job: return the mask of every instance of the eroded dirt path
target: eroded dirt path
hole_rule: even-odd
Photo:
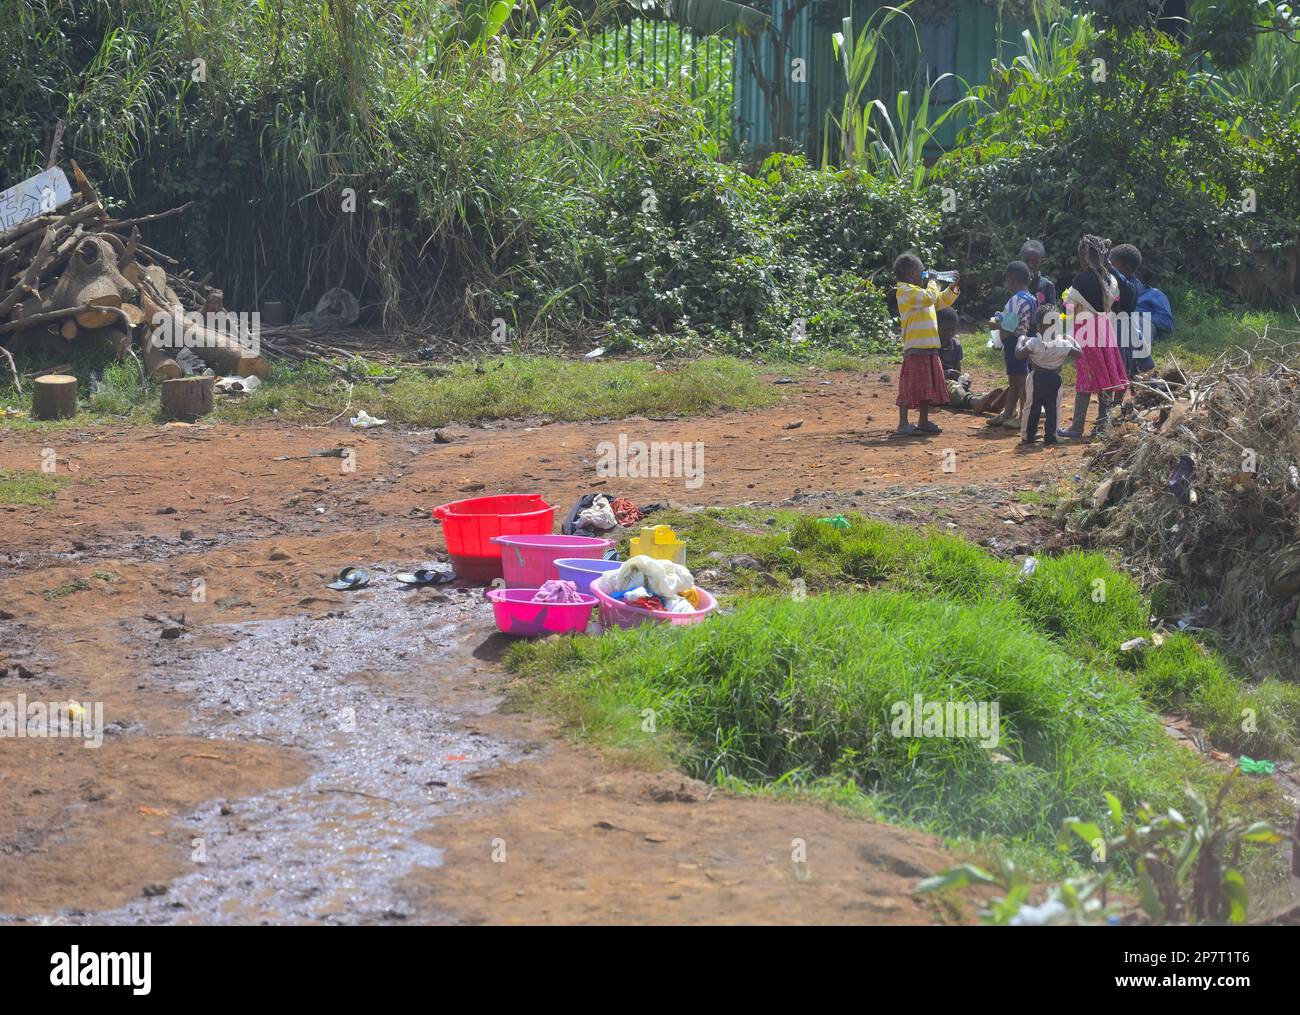
[[[1005,553],[1032,548],[1045,531],[1009,512],[1014,492],[1079,470],[1079,448],[1020,450],[1016,436],[966,416],[943,415],[944,435],[915,441],[891,436],[893,383],[842,375],[782,387],[781,406],[708,419],[446,428],[450,443],[395,427],[365,433],[277,424],[75,429],[0,435],[0,469],[37,468],[49,448],[68,483],[50,506],[0,508],[0,701],[102,701],[107,732],[96,750],[69,739],[0,739],[0,913],[5,919],[71,922],[915,922],[945,917],[914,902],[910,886],[949,860],[933,838],[796,804],[729,796],[670,772],[632,771],[557,738],[544,719],[500,713],[505,645],[477,588],[400,591],[390,573],[437,559],[443,547],[430,507],[478,493],[540,492],[563,509],[589,489],[615,489],[641,503],[789,505],[823,514],[853,508],[882,516],[952,525],[994,540]],[[681,479],[601,480],[595,475],[597,441],[703,441],[704,483],[688,490]],[[355,593],[333,593],[322,586],[346,563],[370,567],[373,586]],[[354,462],[309,457],[312,449],[355,447]],[[793,840],[806,842],[808,863],[791,863]]]

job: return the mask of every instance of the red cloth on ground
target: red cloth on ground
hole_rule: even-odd
[[[926,354],[910,354],[904,356],[899,379],[899,392],[895,403],[900,407],[908,410],[918,408],[923,402],[931,406],[947,404],[949,400],[940,357],[937,352]]]
[[[633,527],[644,517],[638,507],[626,497],[619,497],[612,501],[610,506],[620,526],[625,527]]]

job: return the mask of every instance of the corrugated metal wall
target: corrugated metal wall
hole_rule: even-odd
[[[807,82],[788,84],[793,101],[791,134],[799,148],[817,162],[821,154],[821,134],[827,110],[839,117],[845,85],[830,36],[841,29],[841,18],[850,14],[859,32],[874,10],[886,5],[882,0],[813,0],[795,18],[787,60],[800,56],[807,61]],[[972,84],[986,80],[991,60],[998,55],[1005,63],[1023,50],[1020,34],[1026,23],[1004,15],[1000,28],[997,5],[973,0],[961,0],[953,17],[937,23],[916,22],[925,67],[931,80],[950,72]],[[738,147],[761,154],[775,147],[766,99],[748,62],[754,52],[769,79],[775,72],[771,31],[761,36],[737,42],[733,63],[734,85],[733,136]],[[898,62],[883,58],[877,65],[875,94],[893,111],[898,90],[912,87],[918,76],[915,36],[911,27],[896,20],[890,31]],[[955,116],[941,128],[935,140],[940,148],[951,145],[961,124]],[[948,80],[934,95],[943,104],[951,104],[963,93],[959,82]],[[773,26],[781,26],[784,13],[798,0],[773,0]],[[788,81],[792,70],[788,64],[782,71]]]

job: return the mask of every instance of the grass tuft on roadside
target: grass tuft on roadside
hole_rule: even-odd
[[[0,470],[0,505],[13,506],[45,506],[53,502],[59,490],[70,481],[65,477],[55,476],[32,470]]]

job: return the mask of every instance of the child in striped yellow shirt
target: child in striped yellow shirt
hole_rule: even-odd
[[[898,433],[907,436],[940,433],[942,429],[928,419],[929,406],[947,404],[948,396],[939,350],[941,346],[936,311],[951,306],[959,296],[959,285],[955,282],[941,292],[936,281],[926,281],[924,264],[915,254],[907,253],[898,257],[894,263],[903,350],[903,360],[896,403],[899,407]],[[909,410],[918,408],[918,421],[915,426],[908,420]]]

